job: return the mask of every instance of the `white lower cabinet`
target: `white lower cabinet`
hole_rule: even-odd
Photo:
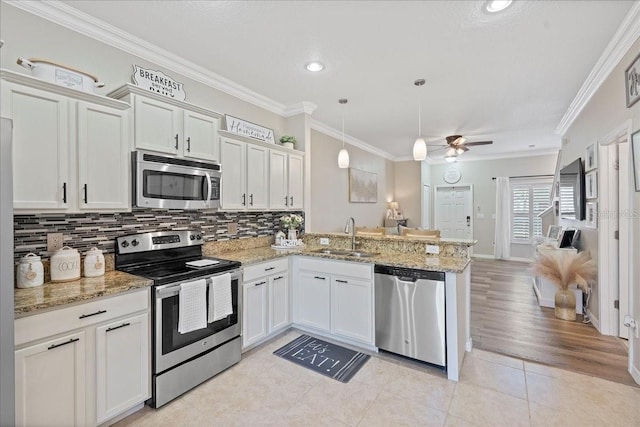
[[[82,304],[16,319],[15,323],[15,362],[16,426],[96,426],[142,403],[150,397],[150,347],[149,310],[150,298],[149,289],[145,288],[126,294],[95,300]]]
[[[316,258],[298,257],[294,262],[296,277],[293,296],[294,317],[293,323],[303,328],[326,333],[339,339],[351,340],[370,345],[374,344],[373,266],[369,264],[345,262]]]
[[[148,362],[149,352],[149,315],[145,313],[100,326],[96,330],[96,413],[97,423],[101,423],[145,400],[148,395],[150,376],[150,367]]]
[[[85,356],[86,338],[83,330],[68,335],[25,347],[15,352],[16,385],[15,389],[16,409],[16,426],[82,426],[86,424],[85,407]]]
[[[290,309],[290,293],[288,275],[288,257],[276,260],[252,265],[245,267],[244,272],[242,319],[242,335],[243,349],[262,341],[289,326],[291,322]]]

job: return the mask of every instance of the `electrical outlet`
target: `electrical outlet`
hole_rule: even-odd
[[[233,235],[237,234],[238,224],[234,222],[227,224],[227,234]]]
[[[51,233],[47,234],[47,252],[52,253],[62,248],[63,246],[63,234],[61,233]]]
[[[330,239],[328,238],[320,238],[320,244],[323,245],[329,245],[330,243]]]
[[[431,254],[439,254],[440,250],[438,245],[426,245],[426,253]]]

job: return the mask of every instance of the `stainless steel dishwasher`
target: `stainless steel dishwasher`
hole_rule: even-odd
[[[378,348],[440,366],[446,367],[445,306],[445,273],[404,268],[375,265],[375,343]]]

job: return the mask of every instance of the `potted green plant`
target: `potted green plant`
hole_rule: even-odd
[[[559,288],[555,295],[555,317],[565,320],[576,320],[576,301],[575,294],[567,288],[572,284],[576,284],[585,293],[590,290],[589,282],[593,282],[597,276],[597,267],[595,263],[591,258],[588,252],[577,253],[562,251],[541,251],[537,256],[533,268],[534,273],[547,279]]]
[[[297,141],[295,137],[293,136],[287,135],[283,135],[279,140],[282,146],[288,148],[292,149],[294,148]]]

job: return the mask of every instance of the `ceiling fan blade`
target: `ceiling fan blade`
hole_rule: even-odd
[[[473,146],[488,145],[493,144],[493,141],[479,141],[475,142],[467,142],[463,145],[468,146]]]

